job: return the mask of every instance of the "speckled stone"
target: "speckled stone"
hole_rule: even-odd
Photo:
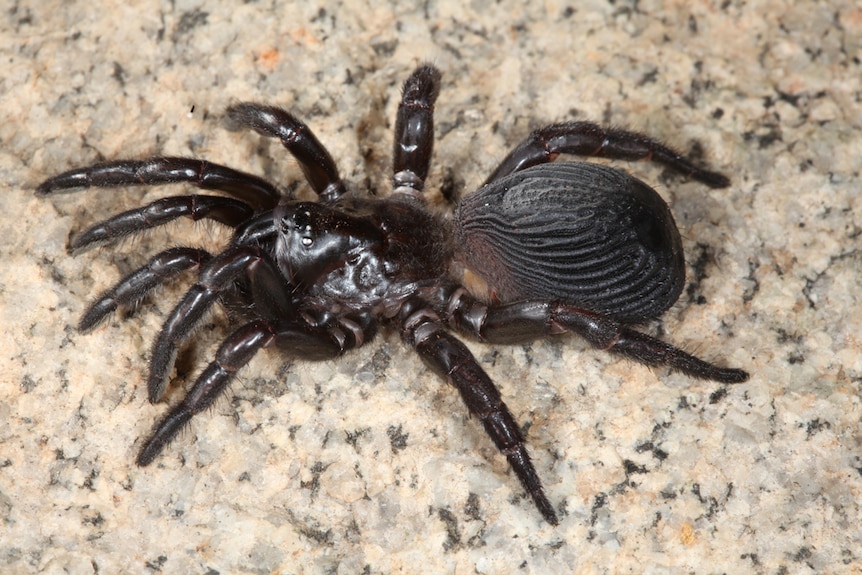
[[[824,2],[439,2],[384,4],[365,2],[48,2],[13,3],[0,11],[0,230],[0,326],[0,573],[364,573],[531,574],[596,573],[862,573],[862,337],[862,248],[862,10],[851,0]],[[587,119],[641,130],[695,155],[732,178],[732,187],[715,191],[647,164],[616,164],[654,185],[673,207],[689,262],[689,281],[677,306],[645,330],[717,362],[750,370],[750,382],[729,387],[631,364],[566,337],[511,347],[468,344],[497,383],[528,438],[532,457],[562,520],[556,529],[544,523],[506,464],[458,399],[391,333],[337,362],[309,364],[266,351],[254,360],[228,394],[144,470],[132,465],[141,439],[167,407],[147,403],[144,389],[149,345],[188,279],[82,336],[73,328],[90,299],[168,244],[221,246],[226,230],[183,222],[74,258],[64,253],[69,235],[110,214],[185,188],[97,190],[37,200],[34,186],[64,169],[106,159],[164,154],[202,157],[264,176],[287,188],[301,182],[301,172],[277,142],[223,129],[221,112],[235,101],[254,100],[286,106],[308,121],[354,186],[388,190],[392,126],[399,86],[415,65],[428,59],[445,72],[437,112],[437,142],[429,186],[467,193],[479,185],[505,152],[535,127],[560,120]],[[215,312],[178,364],[182,376],[194,376],[229,328],[225,315]],[[181,380],[168,397],[179,400]]]

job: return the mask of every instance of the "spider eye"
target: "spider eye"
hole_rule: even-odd
[[[280,228],[281,232],[286,235],[290,235],[299,236],[299,243],[306,248],[311,247],[315,242],[315,237],[313,221],[314,217],[310,209],[299,209],[294,212],[281,217]]]
[[[312,227],[311,223],[312,215],[310,211],[306,210],[299,210],[294,215],[294,222],[297,229],[301,229],[305,231],[310,232]]]

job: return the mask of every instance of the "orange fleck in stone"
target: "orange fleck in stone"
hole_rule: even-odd
[[[680,531],[680,539],[683,544],[687,546],[691,546],[695,543],[696,537],[695,531],[691,525],[687,523],[684,523]]]
[[[258,56],[258,60],[262,66],[269,70],[273,70],[277,64],[279,59],[279,53],[277,49],[273,48],[267,48],[260,52]]]

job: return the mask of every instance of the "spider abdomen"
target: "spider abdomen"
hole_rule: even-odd
[[[486,283],[492,296],[502,302],[560,299],[584,309],[627,322],[636,322],[659,316],[677,300],[684,283],[684,260],[680,237],[668,206],[652,188],[628,174],[599,164],[562,162],[532,167],[493,182],[462,199],[456,210],[454,222],[458,260]]]

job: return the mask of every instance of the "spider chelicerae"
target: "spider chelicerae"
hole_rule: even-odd
[[[704,169],[648,136],[621,130],[606,130],[588,121],[554,124],[534,131],[502,161],[478,190],[463,197],[450,215],[439,215],[427,207],[424,187],[433,147],[433,107],[439,92],[440,71],[424,64],[405,81],[395,123],[392,192],[384,198],[347,190],[328,151],[303,122],[280,108],[244,102],[227,108],[230,121],[281,141],[299,164],[318,201],[300,201],[259,177],[198,159],[171,157],[115,161],[65,172],[42,183],[36,191],[41,197],[72,188],[186,183],[220,193],[171,196],[109,218],[76,235],[68,249],[77,252],[183,218],[212,220],[234,229],[226,248],[215,253],[190,246],[164,249],[97,298],[80,319],[79,330],[90,331],[120,306],[131,306],[185,270],[196,270],[196,281],[174,307],[153,344],[147,384],[151,403],[164,398],[177,353],[217,301],[240,312],[243,322],[230,333],[182,400],[158,423],[138,454],[137,464],[147,466],[195,415],[208,408],[259,350],[272,347],[303,360],[329,360],[371,341],[381,325],[393,328],[430,368],[458,389],[469,412],[479,420],[549,524],[559,523],[529,456],[519,426],[485,371],[452,330],[491,343],[522,343],[553,334],[573,332],[591,344],[651,366],[666,366],[696,377],[730,384],[747,380],[747,372],[713,365],[630,327],[662,315],[678,298],[684,283],[684,258],[679,234],[667,205],[652,188],[631,176],[600,164],[552,161],[562,154],[653,160],[715,188],[729,185],[726,177]]]

